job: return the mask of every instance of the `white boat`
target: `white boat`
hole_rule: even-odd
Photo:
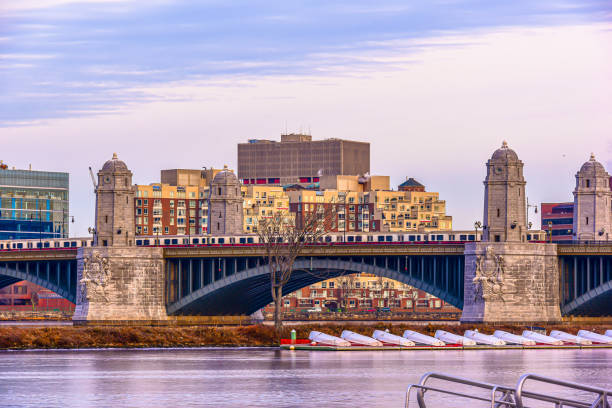
[[[405,347],[409,347],[416,346],[414,342],[405,338],[383,331],[379,330],[375,330],[372,337],[377,340],[384,343],[397,345]]]
[[[474,331],[470,330],[466,330],[464,336],[469,339],[481,344],[484,344],[498,346],[506,345],[505,341],[494,336],[488,335]]]
[[[582,337],[592,341],[592,342],[599,343],[608,344],[612,344],[612,337],[595,333],[590,331],[585,330],[581,330],[576,334],[580,337]]]
[[[360,344],[362,345],[378,347],[382,346],[382,343],[379,341],[370,337],[359,334],[348,330],[344,330],[341,334],[341,338],[352,343]]]
[[[343,347],[351,346],[351,343],[341,338],[316,331],[311,331],[309,335],[309,339],[313,342],[336,346]]]
[[[448,344],[461,344],[465,346],[471,346],[476,345],[476,342],[463,336],[458,335],[442,330],[437,330],[434,337]]]
[[[612,330],[606,330],[605,335],[611,337],[612,337]]]
[[[535,332],[527,330],[522,332],[522,336],[541,344],[558,345],[562,345],[564,341],[552,337]]]
[[[522,336],[513,334],[505,331],[500,330],[496,330],[493,335],[493,336],[498,338],[508,343],[518,344],[523,345],[534,345],[537,343],[533,340],[529,339]]]
[[[554,330],[550,332],[550,337],[553,337],[567,343],[571,343],[583,345],[591,345],[592,341],[588,339],[577,336],[562,331]]]
[[[442,341],[433,337],[409,330],[404,330],[403,337],[417,343],[433,346],[445,346],[445,343]]]

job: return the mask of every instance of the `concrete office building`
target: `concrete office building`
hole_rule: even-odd
[[[300,134],[281,135],[281,142],[266,140],[252,139],[245,143],[238,144],[238,177],[244,185],[255,184],[264,184],[281,185],[298,183],[304,185],[318,185],[321,176],[350,175],[360,176],[368,174],[370,170],[370,147],[369,143],[344,140],[340,139],[312,140],[312,136]]]

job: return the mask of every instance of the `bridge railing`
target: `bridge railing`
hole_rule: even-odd
[[[426,393],[451,396],[455,405],[458,398],[468,401],[474,401],[487,402],[491,408],[526,408],[525,401],[547,403],[556,408],[564,407],[581,408],[611,408],[608,399],[612,391],[597,387],[559,380],[534,374],[526,374],[521,376],[514,388],[433,372],[424,374],[419,383],[409,385],[406,392],[405,407],[409,408],[413,391],[416,395],[416,400],[418,408],[427,408],[425,397]],[[547,393],[542,393],[524,390],[527,381],[537,382],[543,385]],[[581,400],[567,398],[551,392],[551,386],[570,392],[572,397],[583,396]],[[439,385],[435,386],[427,384],[431,380],[438,380]],[[430,406],[440,407],[439,401]]]

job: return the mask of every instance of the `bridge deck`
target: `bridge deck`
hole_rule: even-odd
[[[32,250],[22,250],[0,251],[0,262],[38,261],[72,260],[76,259],[77,253],[77,248],[67,248],[65,249],[54,249]]]
[[[453,245],[449,244],[441,245],[421,245],[407,244],[369,245],[365,244],[353,245],[339,245],[325,245],[307,246],[299,255],[303,257],[355,256],[430,255],[464,255],[464,248],[463,244]],[[212,247],[164,247],[164,258],[195,258],[218,257],[244,257],[265,256],[265,248],[261,246],[216,246]]]

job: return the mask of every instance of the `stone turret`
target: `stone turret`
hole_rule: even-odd
[[[523,175],[523,162],[519,160],[518,156],[515,151],[509,148],[508,144],[504,141],[501,148],[497,149],[487,163],[487,174],[484,182],[485,188],[484,220],[485,226],[483,230],[483,241],[504,242],[525,242],[527,226],[525,188],[526,182]]]
[[[224,169],[215,176],[210,186],[209,207],[210,211],[209,222],[210,233],[214,235],[236,235],[243,234],[243,198],[241,192],[241,185],[235,174],[224,165]]]
[[[612,238],[612,193],[610,189],[610,175],[606,171],[603,165],[596,160],[592,153],[590,159],[582,165],[576,176],[576,186],[574,192],[574,212],[573,227],[575,240],[608,240]]]
[[[118,159],[117,154],[114,153],[112,159],[107,161],[98,173],[98,182],[96,190],[96,227],[95,244],[101,246],[133,246],[135,228],[134,221],[134,189],[132,183],[132,173],[124,162]]]
[[[557,322],[561,320],[559,301],[559,276],[556,244],[536,243],[526,242],[526,214],[525,181],[523,175],[523,164],[513,150],[504,142],[501,148],[496,150],[486,165],[484,216],[485,225],[482,242],[472,242],[465,244],[464,302],[461,321],[465,323],[496,323]]]

